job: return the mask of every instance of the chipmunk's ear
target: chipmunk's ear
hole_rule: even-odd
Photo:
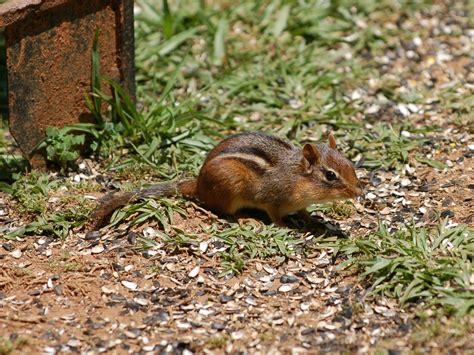
[[[329,147],[333,149],[336,149],[336,142],[335,138],[332,131],[331,133],[330,131],[328,138],[329,143]]]
[[[305,173],[308,174],[312,173],[313,169],[315,165],[319,164],[320,160],[320,154],[316,146],[312,144],[306,144],[303,148],[303,152],[302,165]]]

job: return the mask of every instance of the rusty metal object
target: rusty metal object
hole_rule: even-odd
[[[91,91],[91,55],[93,39],[96,29],[100,29],[99,47],[102,74],[120,83],[133,98],[135,93],[134,70],[133,0],[10,0],[0,6],[0,27],[5,27],[5,35],[7,55],[8,87],[9,125],[11,133],[25,155],[35,167],[45,167],[45,157],[32,153],[33,147],[41,140],[45,128],[49,126],[60,126],[80,122],[90,122],[91,116],[85,105],[84,94]]]

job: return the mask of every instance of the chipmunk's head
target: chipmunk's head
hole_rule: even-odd
[[[331,132],[329,135],[329,141],[327,145],[323,144],[313,145],[315,144],[306,144],[303,148],[303,156],[301,162],[303,170],[303,175],[307,177],[309,184],[314,184],[318,202],[326,202],[354,198],[362,194],[363,190],[363,185],[357,178],[353,164],[340,153],[336,149],[336,140]]]

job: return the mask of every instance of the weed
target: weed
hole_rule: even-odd
[[[177,206],[176,202],[170,199],[163,198],[159,200],[159,205],[156,200],[150,199],[144,201],[130,206],[122,210],[116,211],[111,218],[111,226],[115,225],[127,218],[133,215],[135,215],[130,225],[140,224],[149,219],[157,219],[166,231],[173,223],[173,213],[176,212],[185,215],[185,211]]]
[[[20,351],[18,350],[20,350],[24,347],[30,344],[30,340],[24,337],[17,337],[8,339],[1,336],[0,337],[0,355],[7,355],[12,354],[14,350]]]
[[[417,154],[415,157],[416,161],[425,164],[434,168],[442,170],[443,169],[447,167],[447,165],[439,161],[431,159],[429,159],[423,156]]]
[[[28,276],[32,276],[32,271],[26,267],[16,267],[12,269],[15,276],[18,277]]]
[[[94,125],[81,123],[83,124],[75,124],[60,128],[54,127],[47,127],[45,130],[45,137],[41,141],[33,150],[39,151],[45,149],[47,154],[46,155],[48,160],[59,164],[62,172],[65,172],[65,170],[71,162],[75,162],[79,156],[79,150],[84,146],[86,138],[86,133],[91,134],[97,139],[98,135],[94,129]],[[77,133],[82,132],[82,134]]]
[[[71,229],[83,225],[87,219],[92,208],[92,202],[81,195],[80,192],[83,187],[84,183],[80,184],[77,194],[65,194],[62,192],[67,186],[71,186],[71,182],[63,182],[61,179],[57,180],[51,180],[45,173],[33,172],[19,178],[11,187],[13,196],[19,201],[18,209],[21,213],[29,215],[34,220],[6,233],[6,238],[13,238],[27,234],[51,234],[60,237],[65,237]],[[55,193],[58,197],[52,197]]]
[[[0,355],[8,355],[12,353],[14,348],[13,343],[9,340],[3,337],[0,337]]]
[[[158,273],[162,271],[161,266],[158,264],[154,264],[156,263],[149,265],[148,268],[149,273]]]
[[[54,184],[49,180],[48,175],[38,172],[31,172],[31,173],[20,177],[12,186],[12,194],[20,202],[20,213],[40,214],[45,212],[47,208],[47,196]]]
[[[474,328],[474,323],[472,317],[466,316],[462,317],[448,318],[441,313],[443,312],[439,312],[436,314],[421,314],[419,319],[415,324],[414,328],[410,336],[414,349],[420,348],[422,350],[423,345],[431,341],[435,341],[448,351],[453,344],[460,345],[464,343],[466,347],[469,347],[470,336]]]
[[[275,341],[275,335],[272,333],[267,331],[259,335],[259,339],[263,342],[270,343]]]
[[[207,345],[211,348],[221,348],[223,347],[229,342],[230,338],[230,337],[226,335],[221,335],[223,336],[214,336],[208,339],[207,341]]]
[[[61,251],[63,252],[59,255],[48,258],[48,265],[50,269],[54,272],[74,272],[83,269],[84,265],[81,263],[73,260],[73,257],[66,251]]]
[[[330,204],[325,204],[317,205],[314,209],[319,211],[323,211],[325,215],[335,219],[343,219],[347,218],[351,216],[355,213],[355,209],[352,203],[347,201],[345,202],[337,202]]]
[[[350,145],[358,152],[364,156],[363,166],[372,169],[380,167],[391,167],[396,168],[401,166],[408,161],[409,155],[417,146],[423,143],[423,140],[419,138],[407,138],[400,133],[401,129],[397,130],[393,127],[378,123],[373,126],[370,132],[365,132],[360,130],[356,131],[352,131],[349,135]]]
[[[11,187],[9,184],[18,178],[22,173],[26,172],[29,166],[27,160],[21,156],[17,154],[12,153],[9,148],[10,143],[5,139],[3,134],[0,134],[0,191],[11,193]],[[3,120],[0,119],[0,132],[3,132],[7,127],[4,125]]]
[[[380,294],[397,299],[403,304],[419,300],[424,301],[428,306],[439,305],[450,311],[462,316],[474,308],[474,295],[470,290],[474,256],[474,230],[466,226],[460,226],[453,228],[447,228],[443,222],[436,229],[430,230],[408,226],[404,229],[391,234],[387,226],[381,224],[378,231],[363,239],[349,240],[340,244],[337,248],[339,252],[348,256],[348,260],[339,266],[344,267],[351,265],[361,270],[361,278],[365,279],[370,285],[372,295]]]
[[[247,260],[263,258],[274,258],[281,261],[293,254],[297,248],[302,248],[304,243],[296,234],[292,233],[285,229],[269,226],[240,225],[233,222],[230,227],[222,231],[217,231],[211,232],[215,238],[223,242],[227,247],[221,254],[224,273],[229,273],[240,274],[244,268]]]

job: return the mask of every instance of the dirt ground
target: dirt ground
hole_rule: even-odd
[[[188,220],[175,216],[177,226],[190,232],[201,231],[201,238],[193,244],[171,249],[161,249],[160,244],[147,251],[138,247],[137,236],[143,234],[151,236],[161,229],[157,222],[132,228],[124,224],[95,240],[87,240],[84,231],[74,233],[64,240],[39,236],[13,241],[3,241],[0,256],[2,267],[0,271],[0,333],[15,341],[20,352],[110,352],[114,353],[181,352],[211,353],[248,351],[258,353],[333,351],[365,352],[380,348],[397,352],[410,350],[410,333],[417,323],[409,309],[399,309],[395,301],[382,298],[375,301],[365,301],[366,287],[360,284],[356,275],[335,269],[341,259],[334,259],[330,251],[315,250],[311,255],[295,255],[280,265],[274,260],[252,260],[242,275],[228,278],[219,276],[218,250],[223,247],[221,242],[202,232],[199,226],[215,223],[214,217],[190,203]],[[394,226],[401,225],[406,218],[414,218],[418,224],[428,226],[433,223],[435,214],[444,214],[451,223],[466,223],[472,226],[473,209],[472,152],[465,144],[449,152],[449,160],[462,163],[448,170],[439,171],[421,167],[410,185],[401,190],[397,187],[401,178],[382,171],[377,175],[389,189],[403,193],[410,204],[410,209],[398,208],[394,194],[384,195],[384,188],[369,187],[377,197],[367,196],[355,205],[360,209],[352,218],[336,221],[321,215],[327,225],[362,236],[374,228],[380,215]],[[463,340],[439,339],[430,343],[423,343],[420,349],[441,352],[452,347],[457,353],[474,347],[474,337],[470,336]],[[8,195],[2,195],[1,202],[13,218],[20,218],[8,206],[13,203]],[[311,233],[302,235],[311,239]]]

